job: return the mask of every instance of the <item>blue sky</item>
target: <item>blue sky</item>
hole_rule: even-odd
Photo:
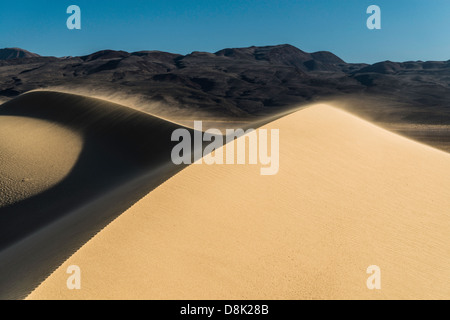
[[[195,51],[205,51],[214,52],[223,48],[257,45],[291,44],[309,52],[323,50],[331,51],[349,62],[375,62],[385,60],[401,61],[414,60],[450,60],[450,0],[444,0],[280,0],[276,1],[258,0],[235,1],[199,0],[129,0],[125,1],[111,0],[41,0],[23,0],[19,1],[0,1],[0,47],[20,47],[39,54],[56,56],[81,55],[104,49],[111,49],[131,51],[146,50],[159,50],[185,54]],[[366,8],[372,4],[380,6],[382,13],[382,30],[369,31],[366,26]],[[66,26],[66,8],[73,4],[80,6],[82,13],[82,30],[68,30]]]

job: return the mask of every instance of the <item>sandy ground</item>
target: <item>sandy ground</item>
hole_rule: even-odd
[[[32,118],[14,117],[0,117],[0,207],[10,205],[40,193],[52,187],[65,178],[73,167],[77,160],[82,148],[82,137],[76,133],[63,127],[50,122]]]
[[[128,210],[73,255],[30,295],[29,299],[268,299],[383,299],[450,298],[450,195],[450,155],[393,134],[347,113],[325,105],[316,105],[273,122],[264,128],[280,129],[280,172],[274,176],[261,176],[258,165],[193,165],[171,178]],[[71,264],[81,267],[82,289],[73,291],[66,289],[67,269]],[[381,290],[368,290],[366,268],[374,264],[381,268]]]

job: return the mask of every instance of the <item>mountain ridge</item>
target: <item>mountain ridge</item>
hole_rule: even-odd
[[[18,59],[29,58],[40,57],[40,55],[36,54],[20,48],[3,48],[5,49],[0,49],[0,60],[7,60]]]
[[[81,92],[91,96],[100,91],[140,100],[138,106],[141,110],[166,116],[187,116],[191,114],[206,116],[241,117],[270,115],[297,105],[332,99],[346,99],[353,97],[374,102],[370,105],[365,103],[353,108],[361,115],[375,121],[435,124],[450,124],[450,61],[415,61],[399,62],[385,61],[372,64],[348,63],[329,51],[321,51],[309,53],[288,44],[223,49],[214,53],[197,51],[184,55],[158,51],[143,51],[131,52],[111,50],[103,50],[87,55],[76,57],[44,57],[16,48],[12,56],[4,54],[8,59],[0,60],[0,101],[8,100],[31,90],[50,88],[61,88],[74,93]],[[24,58],[9,58],[21,55],[16,52],[23,52]]]

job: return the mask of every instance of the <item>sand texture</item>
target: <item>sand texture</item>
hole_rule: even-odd
[[[261,176],[258,165],[192,165],[166,181],[121,215],[74,254],[30,295],[28,299],[387,299],[450,299],[450,155],[394,134],[343,111],[327,105],[315,105],[272,122],[263,128],[280,129],[280,172],[274,176]],[[76,264],[82,269],[82,289],[70,291],[66,288],[67,268]],[[381,268],[382,290],[368,290],[366,268],[374,264]]]

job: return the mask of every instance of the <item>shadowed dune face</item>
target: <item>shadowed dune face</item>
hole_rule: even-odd
[[[182,168],[172,164],[170,155],[175,142],[171,142],[171,133],[181,126],[120,105],[81,96],[52,92],[33,92],[19,97],[0,106],[0,136],[2,200],[0,208],[0,298],[23,298],[72,253],[102,228],[152,189]]]
[[[393,134],[340,110],[328,106],[320,105],[303,110],[268,124],[266,129],[280,129],[280,172],[274,176],[260,176],[258,166],[242,165],[220,166],[192,165],[155,189],[106,228],[69,259],[28,298],[33,299],[143,299],[338,299],[449,298],[450,258],[449,189],[450,155]],[[67,267],[74,264],[82,269],[82,290],[66,290]],[[366,286],[369,265],[378,265],[381,269],[382,289],[371,291]]]
[[[78,159],[83,144],[81,136],[69,130],[54,123],[30,118],[18,117],[0,117],[0,208],[8,206],[38,194],[53,187],[67,176]]]

